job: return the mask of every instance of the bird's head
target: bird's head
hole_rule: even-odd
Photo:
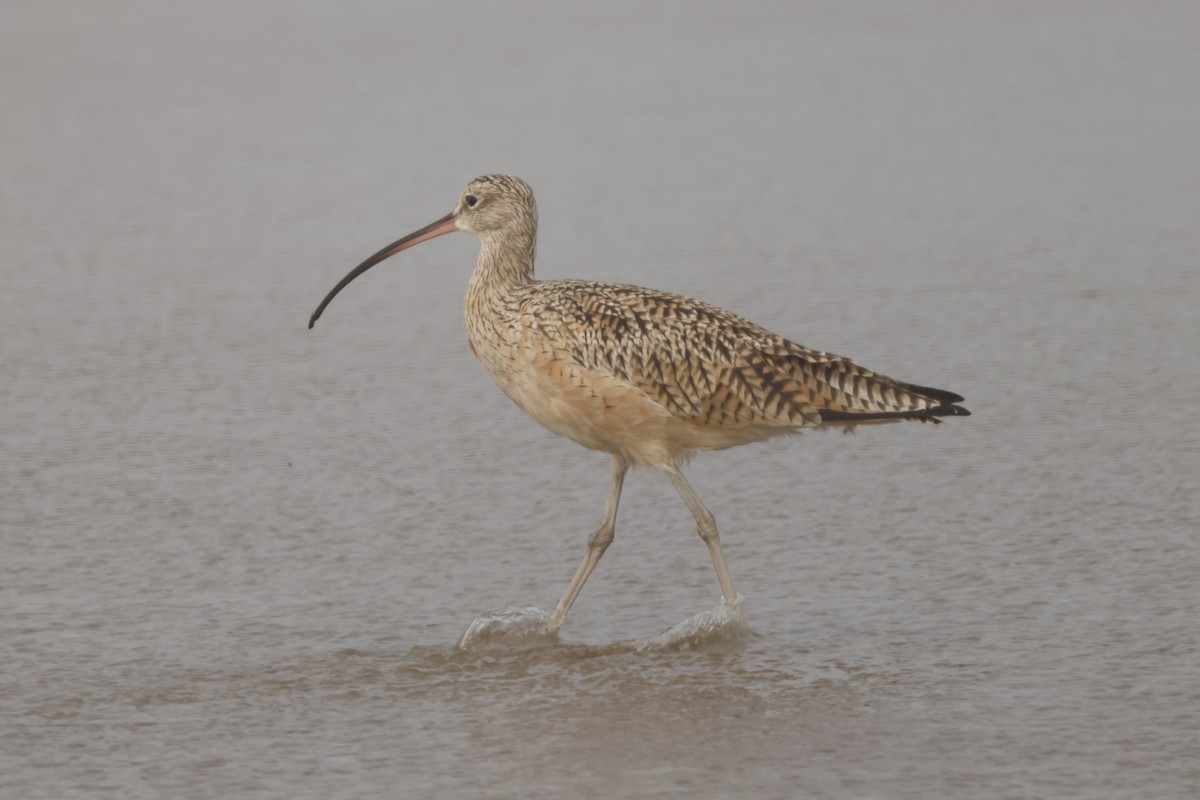
[[[507,231],[517,231],[536,227],[537,212],[532,189],[526,182],[517,177],[499,174],[480,176],[466,186],[453,213],[458,229],[471,232],[482,238],[494,232]]]

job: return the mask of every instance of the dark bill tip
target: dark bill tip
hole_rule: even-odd
[[[371,256],[345,276],[327,295],[312,314],[307,327],[311,330],[327,306],[340,291],[357,277],[375,265],[403,250],[425,241],[457,230],[454,212],[392,243]]]

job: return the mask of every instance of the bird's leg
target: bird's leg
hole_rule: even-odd
[[[729,603],[736,603],[737,597],[730,575],[723,556],[716,524],[713,515],[703,504],[677,467],[671,465],[659,467],[668,477],[694,516],[699,534],[709,550],[725,600]]]
[[[588,577],[614,538],[615,523],[619,501],[625,476],[630,464],[619,456],[613,456],[610,488],[605,508],[604,516],[599,526],[588,539],[587,552],[547,624],[548,632],[555,633],[561,625]]]

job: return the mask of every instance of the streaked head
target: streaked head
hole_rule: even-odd
[[[482,237],[494,231],[525,228],[536,224],[537,213],[532,189],[524,180],[513,176],[498,174],[480,176],[469,183],[462,193],[454,214],[459,229],[472,232]]]

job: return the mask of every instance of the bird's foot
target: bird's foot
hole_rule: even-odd
[[[475,649],[492,644],[527,646],[551,644],[558,642],[557,631],[549,628],[550,614],[541,609],[531,606],[522,608],[509,608],[491,612],[478,617],[471,623],[458,642],[459,649]]]

